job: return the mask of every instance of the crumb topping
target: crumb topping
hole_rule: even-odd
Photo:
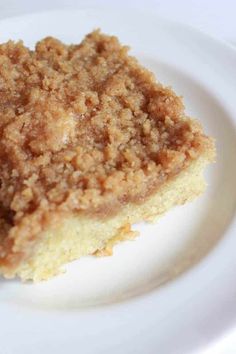
[[[34,51],[29,50],[21,42],[15,43],[10,41],[0,46],[0,215],[2,247],[0,245],[0,258],[4,259],[6,244],[12,246],[14,237],[14,252],[18,251],[17,244],[24,238],[32,239],[43,227],[50,212],[66,213],[74,212],[100,213],[106,215],[116,211],[128,202],[140,202],[166,180],[180,171],[192,160],[198,157],[207,141],[199,126],[185,116],[182,100],[169,88],[164,87],[156,81],[152,73],[141,67],[135,59],[127,54],[128,48],[120,45],[116,37],[103,35],[97,30],[90,34],[78,45],[65,45],[56,39],[49,37],[37,43]]]

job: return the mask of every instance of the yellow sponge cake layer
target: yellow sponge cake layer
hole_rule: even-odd
[[[68,262],[84,256],[93,254],[95,251],[104,249],[109,242],[116,238],[116,241],[126,239],[125,232],[129,239],[130,230],[129,225],[142,220],[151,221],[176,205],[190,201],[202,193],[205,188],[205,183],[203,175],[203,170],[206,164],[210,162],[205,156],[194,162],[185,170],[161,187],[156,194],[150,197],[141,205],[129,204],[117,215],[106,220],[102,220],[84,216],[72,216],[67,218],[57,225],[44,232],[40,237],[41,241],[36,248],[34,254],[29,259],[14,270],[14,274],[19,276],[23,279],[32,279],[36,281],[47,279],[57,274],[63,270],[63,265]],[[8,276],[14,275],[9,272]],[[5,270],[5,275],[7,275],[7,270]]]

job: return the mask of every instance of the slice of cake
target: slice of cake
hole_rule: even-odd
[[[50,37],[38,42],[34,51],[29,50],[21,42],[15,43],[11,41],[0,46],[0,233],[0,273],[7,277],[19,276],[23,279],[42,280],[57,274],[65,263],[83,256],[106,251],[106,247],[111,248],[112,243],[129,236],[131,232],[130,225],[141,220],[151,220],[176,205],[191,200],[203,192],[205,185],[202,174],[205,166],[214,159],[214,142],[204,134],[200,125],[185,115],[182,100],[169,88],[164,87],[156,81],[152,73],[140,66],[136,59],[127,55],[128,48],[120,45],[117,38],[95,31],[87,36],[80,45],[65,45],[58,40]]]

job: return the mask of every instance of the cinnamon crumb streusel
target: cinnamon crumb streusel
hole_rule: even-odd
[[[129,202],[139,203],[153,192],[171,176],[175,175],[200,155],[209,142],[199,126],[185,116],[182,100],[169,88],[164,87],[156,81],[152,73],[141,67],[135,59],[127,55],[128,48],[120,45],[116,37],[103,35],[98,30],[90,34],[78,45],[66,45],[54,38],[48,37],[37,43],[34,52],[25,47],[22,42],[8,42],[0,46],[0,220],[1,225],[0,244],[0,265],[17,262],[24,254],[22,243],[26,249],[34,245],[35,238],[56,215],[60,216],[66,213],[86,213],[103,217],[117,213],[122,206]]]

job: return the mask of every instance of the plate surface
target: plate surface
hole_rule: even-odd
[[[178,94],[183,96],[188,114],[199,119],[202,123],[206,132],[217,139],[217,164],[208,167],[206,175],[209,186],[206,193],[194,202],[174,209],[153,225],[142,224],[134,226],[142,235],[134,241],[127,241],[116,246],[112,257],[104,258],[87,257],[68,265],[66,273],[49,281],[36,284],[22,284],[18,281],[0,280],[0,316],[1,320],[0,341],[0,354],[77,353],[89,354],[93,353],[178,354],[188,353],[201,347],[236,323],[236,285],[235,281],[236,271],[236,225],[235,221],[236,191],[235,185],[236,175],[236,107],[235,103],[236,81],[236,52],[230,47],[191,28],[149,15],[136,13],[103,12],[99,10],[77,11],[58,11],[29,15],[0,21],[0,43],[9,39],[21,39],[32,48],[36,41],[47,35],[55,36],[68,43],[79,43],[85,34],[98,27],[107,33],[117,35],[122,42],[132,47],[131,53],[139,58],[141,63],[152,70],[160,81],[173,87]]]

